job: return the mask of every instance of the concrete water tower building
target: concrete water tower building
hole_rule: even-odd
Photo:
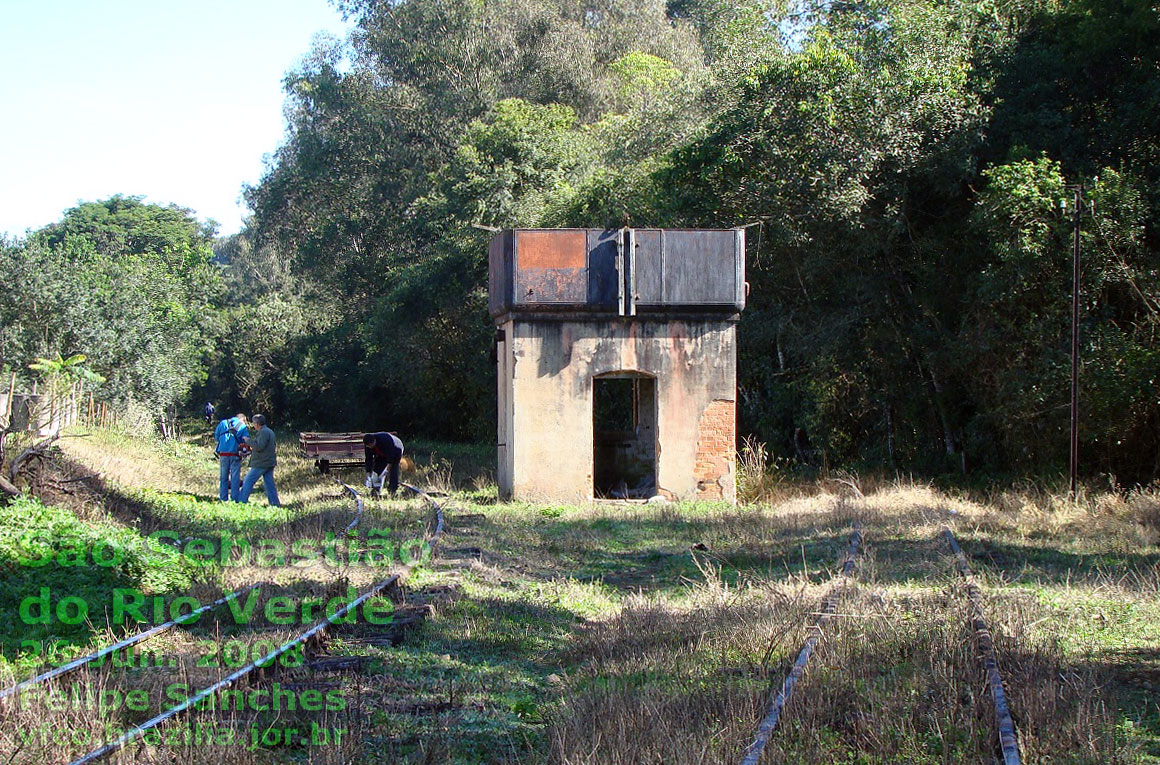
[[[564,229],[560,230],[510,230],[497,233],[489,247],[489,309],[497,324],[498,410],[498,480],[501,497],[532,500],[581,501],[596,498],[647,498],[658,494],[670,499],[735,500],[736,394],[736,325],[745,301],[744,230]]]

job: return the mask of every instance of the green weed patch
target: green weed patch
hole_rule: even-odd
[[[33,498],[21,497],[0,508],[0,569],[6,586],[0,588],[0,612],[6,616],[0,623],[0,642],[6,661],[47,659],[70,646],[82,646],[108,625],[107,615],[118,592],[138,592],[161,595],[187,592],[198,571],[178,553],[108,519],[102,522],[80,520],[72,511],[45,505]]]

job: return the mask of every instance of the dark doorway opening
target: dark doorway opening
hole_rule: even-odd
[[[598,498],[648,498],[656,493],[656,464],[657,406],[655,378],[636,373],[611,373],[594,379],[593,390],[594,473],[594,496]]]

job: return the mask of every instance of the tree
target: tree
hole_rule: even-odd
[[[972,64],[977,39],[990,34],[988,22],[969,11],[904,4],[876,4],[835,9],[809,28],[800,44],[761,64],[745,78],[737,103],[713,120],[705,136],[676,149],[656,177],[662,220],[670,224],[721,226],[760,221],[748,276],[753,292],[739,332],[743,421],[786,455],[795,455],[803,437],[833,461],[868,460],[940,469],[949,454],[957,460],[962,438],[954,381],[942,353],[963,309],[955,291],[957,246],[941,235],[969,206],[963,195],[987,112],[978,94]]]
[[[749,302],[739,333],[741,423],[784,457],[937,473],[974,467],[1044,471],[1059,463],[1057,376],[1064,361],[1067,223],[1058,206],[1062,184],[1084,178],[1097,209],[1086,231],[1084,408],[1102,424],[1085,435],[1085,463],[1134,481],[1160,474],[1159,414],[1143,393],[1155,378],[1157,212],[1160,208],[1157,50],[1160,25],[1145,0],[987,3],[670,1],[470,0],[353,1],[342,5],[357,23],[350,47],[324,43],[288,80],[290,132],[261,183],[246,193],[256,212],[234,274],[266,262],[273,277],[231,304],[231,320],[246,327],[264,311],[301,312],[270,353],[289,371],[280,382],[263,378],[253,394],[346,426],[364,415],[459,438],[483,435],[492,421],[484,236],[471,223],[499,226],[730,226],[749,223]],[[232,345],[220,368],[247,369],[239,346]]]
[[[33,239],[52,247],[60,247],[70,238],[86,241],[106,257],[135,256],[147,255],[165,266],[170,274],[183,279],[200,278],[211,255],[211,244],[217,225],[214,221],[200,222],[195,219],[191,210],[174,205],[164,206],[143,203],[142,197],[115,195],[106,200],[84,203],[65,212],[63,219],[34,233]]]
[[[146,205],[135,198],[115,197],[103,202],[87,203],[67,212],[61,221],[31,235],[28,239],[0,250],[7,279],[0,286],[0,356],[24,369],[37,358],[67,359],[80,352],[92,360],[93,371],[108,379],[104,391],[113,401],[138,403],[154,410],[181,399],[204,372],[201,365],[205,339],[203,328],[219,277],[210,263],[210,224],[200,224],[181,208]]]
[[[992,257],[975,278],[973,309],[960,340],[964,366],[971,370],[982,412],[972,425],[979,434],[1001,447],[1003,462],[1040,470],[1061,464],[1068,457],[1068,409],[1070,358],[1072,212],[1063,205],[1069,201],[1060,164],[1046,157],[991,167],[985,174],[987,183],[973,218]],[[1160,321],[1158,269],[1145,240],[1146,205],[1139,180],[1107,168],[1088,186],[1094,210],[1085,220],[1082,324],[1081,433],[1084,463],[1111,471],[1126,482],[1148,481],[1156,472],[1160,443],[1152,425],[1160,420],[1160,406],[1150,392],[1160,372],[1160,351],[1153,340]]]

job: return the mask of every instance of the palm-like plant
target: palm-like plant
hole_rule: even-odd
[[[56,414],[64,396],[77,385],[86,383],[95,386],[105,382],[105,377],[87,368],[84,364],[87,358],[84,354],[78,353],[65,358],[58,352],[55,358],[37,357],[34,363],[29,365],[29,369],[38,372],[44,380],[50,414],[49,421],[50,425],[55,422]]]

